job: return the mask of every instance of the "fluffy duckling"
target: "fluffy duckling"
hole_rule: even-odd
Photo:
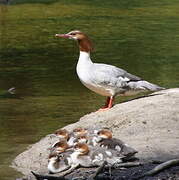
[[[68,145],[66,140],[60,140],[62,141],[55,142],[50,149],[51,153],[54,152],[58,153],[62,153],[66,151],[66,150],[70,148],[69,145]]]
[[[93,145],[92,139],[97,135],[97,131],[98,132],[100,128],[95,127],[91,128],[86,129],[88,128],[83,128],[79,127],[81,128],[75,128],[73,131],[74,135],[76,138],[76,142],[81,143],[86,143],[90,145]]]
[[[74,151],[71,155],[71,158],[72,164],[78,164],[82,166],[83,167],[90,167],[92,166],[91,159],[89,155],[89,150],[90,152],[88,145],[85,143],[77,143],[74,147]]]
[[[102,128],[100,127],[98,127],[94,126],[96,127],[84,128],[81,127],[73,129],[73,132],[74,136],[80,136],[85,135],[90,137],[91,136],[97,135],[96,134],[99,130],[100,129]]]
[[[61,139],[59,140],[66,140],[68,145],[71,147],[72,146],[73,146],[76,139],[73,134],[73,133],[68,132],[66,129],[60,129],[56,130],[54,134],[58,137]]]
[[[80,166],[85,167],[90,167],[99,166],[105,161],[110,164],[119,163],[123,162],[122,161],[121,158],[124,156],[120,156],[120,155],[118,152],[111,149],[112,150],[107,150],[106,148],[100,147],[99,146],[95,147],[89,146],[88,144],[84,143],[77,143],[74,147],[74,151],[71,155],[71,157],[72,163],[77,164],[77,162]]]
[[[85,135],[79,135],[81,136],[77,136],[77,138],[76,142],[79,143],[87,143],[88,145],[89,139],[90,138]]]
[[[82,128],[81,127],[73,129],[73,132],[74,136],[79,137],[77,136],[87,135],[88,134],[88,130],[86,128]]]
[[[55,131],[54,134],[61,139],[69,139],[69,132],[65,129],[59,129]]]
[[[106,149],[99,146],[95,147],[90,146],[85,143],[77,143],[74,147],[74,151],[70,154],[69,154],[65,157],[65,161],[63,158],[63,161],[67,163],[65,164],[71,167],[68,170],[61,173],[62,176],[66,175],[70,173],[77,168],[81,166],[82,167],[93,167],[100,166],[106,161],[107,163],[112,165],[116,163],[121,163],[122,161],[121,157],[117,151],[111,150],[106,150]]]
[[[66,170],[70,168],[69,163],[68,165],[68,161],[65,161],[67,160],[63,158],[63,155],[59,155],[59,154],[55,152],[56,153],[52,153],[49,155],[48,162],[48,169],[49,173],[58,173]]]
[[[96,143],[97,144],[108,149],[112,149],[117,151],[121,153],[122,155],[126,156],[126,158],[130,157],[137,153],[137,151],[126,144],[122,141],[118,139],[112,137],[112,135],[111,131],[106,129],[103,129],[99,131],[98,130],[97,137],[94,138],[94,140]]]
[[[70,167],[71,168],[66,171],[61,173],[62,176],[66,175],[70,173],[76,169],[77,168],[81,166],[82,167],[92,167],[94,166],[94,162],[93,164],[89,155],[89,149],[87,145],[88,144],[81,143],[77,143],[74,147],[74,152],[69,156],[71,157],[67,157],[67,161],[70,166]]]

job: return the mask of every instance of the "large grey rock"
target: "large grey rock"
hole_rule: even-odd
[[[122,140],[134,148],[138,151],[137,157],[144,160],[167,160],[175,157],[179,157],[179,87],[174,89],[169,89],[154,93],[150,96],[138,99],[115,105],[112,109],[105,112],[101,112],[91,113],[83,117],[76,123],[69,125],[64,128],[71,130],[76,127],[84,127],[88,128],[94,125],[99,126],[109,127],[113,132],[114,136]],[[26,151],[17,156],[13,163],[13,167],[22,172],[23,174],[28,175],[31,170],[42,173],[47,173],[47,162],[48,152],[47,148],[53,143],[57,140],[54,136],[48,135],[37,143],[33,145]]]

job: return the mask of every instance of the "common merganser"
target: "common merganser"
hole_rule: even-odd
[[[122,157],[124,156],[119,156],[119,155],[116,151],[110,150],[106,150],[105,148],[99,147],[92,147],[88,145],[85,143],[77,143],[74,147],[74,152],[69,156],[71,157],[67,157],[68,163],[70,165],[70,169],[69,169],[61,174],[63,176],[72,172],[72,171],[80,166],[81,167],[92,167],[101,166],[104,162],[104,161],[111,165],[115,164],[116,163],[121,163],[122,161]]]
[[[92,161],[89,155],[89,149],[87,145],[85,144],[77,143],[74,147],[74,151],[70,156],[66,158],[69,165],[70,165],[70,169],[69,169],[66,171],[61,173],[62,176],[66,175],[70,173],[80,166],[83,167],[92,167],[95,165],[92,162]]]
[[[98,144],[102,147],[104,147],[108,149],[112,149],[117,151],[121,153],[123,156],[124,154],[126,161],[129,157],[130,158],[137,153],[137,151],[119,139],[115,138],[112,137],[112,134],[110,130],[104,129],[102,130],[101,130],[97,133],[98,137],[95,139],[97,144]]]
[[[60,129],[56,130],[54,134],[61,140],[56,142],[52,145],[51,149],[53,150],[56,147],[54,146],[58,146],[60,141],[60,144],[65,141],[66,141],[69,147],[69,148],[74,146],[75,144],[79,142],[83,143],[86,142],[87,143],[91,142],[92,138],[92,137],[97,134],[94,131],[98,132],[99,128],[98,130],[92,129],[88,129],[80,127],[73,129],[72,132],[70,132],[65,129]]]
[[[58,153],[62,153],[66,151],[66,150],[70,148],[68,144],[67,145],[67,141],[63,140],[61,140],[59,141],[54,143],[51,148],[49,148],[51,153],[54,152]]]
[[[56,37],[58,37],[76,40],[78,42],[79,46],[80,53],[79,58],[76,69],[79,78],[82,83],[85,86],[91,90],[101,95],[106,96],[108,97],[105,106],[99,110],[107,110],[111,108],[113,104],[114,99],[116,95],[126,96],[136,94],[142,91],[156,91],[164,89],[164,88],[141,79],[140,77],[133,75],[122,69],[111,65],[95,63],[92,62],[90,57],[90,53],[92,50],[92,44],[90,40],[87,35],[77,29],[66,34],[56,34]]]
[[[79,135],[81,136],[77,136],[76,143],[74,144],[79,143],[88,143],[88,137],[85,135]]]
[[[89,137],[96,135],[96,134],[100,129],[104,129],[106,128],[102,128],[95,125],[95,127],[91,126],[93,127],[88,128],[84,128],[80,127],[73,129],[73,133],[76,137],[86,135],[87,136],[91,136]]]
[[[57,173],[61,172],[61,175],[65,175],[71,173],[72,171],[80,166],[83,167],[93,167],[100,166],[105,162],[106,162],[110,165],[112,165],[120,163],[123,161],[124,156],[116,151],[111,149],[107,149],[99,146],[95,147],[90,146],[85,143],[77,143],[74,147],[74,151],[66,151],[59,154],[55,152],[50,153],[48,163],[48,169],[50,173]]]
[[[75,155],[78,159],[78,160],[83,167],[91,166],[99,166],[105,161],[110,164],[119,163],[123,162],[122,161],[123,155],[122,155],[115,151],[111,149],[109,150],[106,149],[101,147],[96,147],[90,146],[85,143],[77,143],[74,148],[74,153],[72,153],[77,155]],[[87,158],[89,159],[89,163],[88,165],[86,164],[83,165],[83,161],[84,159],[81,160],[82,157],[86,159]]]
[[[56,130],[54,134],[58,137],[59,137],[60,140],[66,140],[69,147],[73,146],[75,141],[76,141],[76,137],[74,137],[74,134],[69,132],[65,129],[60,129]]]
[[[98,128],[96,127],[94,128],[75,128],[73,131],[73,132],[77,139],[76,140],[77,143],[86,143],[93,146],[95,142],[93,139],[94,139],[95,136],[96,138],[97,132],[102,128]]]
[[[73,129],[73,132],[76,137],[79,136],[85,135],[89,132],[88,131],[86,128],[82,128],[81,127]]]
[[[49,173],[58,173],[66,170],[70,168],[69,164],[68,163],[65,159],[61,159],[63,158],[63,155],[59,155],[58,153],[50,153],[48,160],[48,166],[47,166]]]

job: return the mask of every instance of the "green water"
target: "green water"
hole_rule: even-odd
[[[79,81],[76,74],[75,69],[78,57],[78,49],[74,41],[60,39],[53,37],[57,33],[65,33],[74,29],[78,29],[87,33],[91,38],[95,46],[95,50],[92,55],[92,59],[97,62],[102,62],[112,64],[120,67],[147,80],[165,87],[177,87],[179,82],[179,4],[178,0],[161,0],[158,2],[155,0],[135,0],[131,1],[127,0],[74,0],[76,1],[68,0],[12,0],[10,5],[0,5],[0,117],[0,180],[13,180],[21,175],[8,167],[15,156],[24,150],[29,145],[37,141],[42,137],[58,128],[77,121],[80,117],[99,108],[104,103],[104,97],[99,96],[86,89]],[[8,95],[7,90],[12,87],[16,87],[16,95]],[[116,103],[120,103],[128,98],[117,98]]]

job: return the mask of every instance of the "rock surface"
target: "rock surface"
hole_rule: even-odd
[[[174,89],[162,90],[162,91],[154,93],[146,97],[133,100],[123,103],[115,105],[113,108],[105,112],[101,112],[91,113],[83,117],[77,122],[68,126],[64,127],[68,130],[78,127],[83,127],[87,128],[93,126],[107,127],[111,129],[115,137],[116,137],[122,140],[138,151],[137,158],[148,161],[153,160],[158,160],[165,161],[174,158],[179,157],[179,92],[179,88]],[[51,145],[58,139],[52,135],[48,135],[37,143],[33,145],[26,151],[17,156],[13,162],[13,167],[25,175],[29,175],[31,170],[40,173],[47,173],[47,159],[49,152],[47,149]]]

